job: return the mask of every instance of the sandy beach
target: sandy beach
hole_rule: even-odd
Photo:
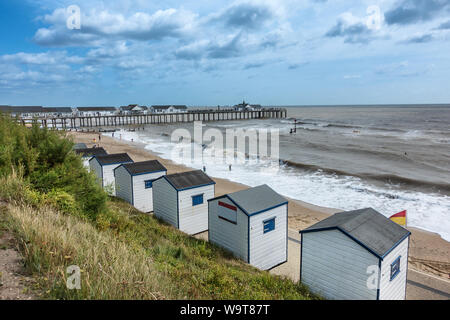
[[[414,228],[408,228],[412,234],[410,242],[409,265],[410,269],[423,272],[448,280],[450,279],[450,243],[441,238],[438,234],[432,233]],[[161,158],[144,149],[142,145],[125,141],[120,141],[106,136],[102,136],[99,145],[105,149],[108,153],[128,153],[131,158],[135,161],[141,161],[155,159],[159,160],[168,170],[168,174],[192,170],[185,166],[176,164],[169,160]],[[289,217],[288,221],[289,225],[290,233],[294,234],[303,229],[329,216],[329,215],[341,211],[336,209],[321,207],[300,201],[289,199]],[[216,182],[216,196],[237,191],[248,188],[247,186],[224,179],[212,177]],[[96,138],[98,146],[98,133],[69,132],[76,143],[85,143],[90,147],[94,144],[93,139]]]

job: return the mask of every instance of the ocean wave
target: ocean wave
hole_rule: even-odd
[[[227,179],[251,186],[255,186],[266,183],[282,195],[317,205],[345,210],[352,210],[364,207],[372,207],[388,217],[393,214],[402,210],[408,210],[408,225],[439,233],[445,240],[450,241],[450,220],[447,216],[450,212],[450,197],[439,193],[429,193],[396,186],[392,183],[409,183],[423,185],[422,181],[416,181],[393,175],[354,175],[349,172],[341,171],[308,164],[297,163],[293,161],[283,160],[278,170],[272,170],[270,161],[249,161],[233,164],[231,172],[227,163],[220,163],[208,157],[197,163],[193,163],[189,161],[179,163],[193,168],[200,169],[205,165],[207,174],[214,177]],[[170,142],[168,138],[156,134],[151,136],[143,132],[123,132],[122,140],[140,141],[147,144],[145,148],[177,163],[181,160],[173,157],[172,150],[175,144]],[[371,183],[371,179],[378,179],[385,183]],[[120,136],[115,134],[116,140]]]
[[[397,128],[377,127],[370,127],[370,126],[366,128],[372,130],[377,131],[394,132],[398,133],[403,132],[406,130]]]
[[[297,120],[297,125],[306,125],[313,126],[319,128],[324,128],[324,130],[329,129],[327,128],[347,129],[360,131],[364,130],[366,132],[381,132],[392,133],[394,137],[397,133],[406,133],[409,131],[397,128],[379,127],[366,126],[350,124],[340,123],[331,123],[320,121],[311,121]],[[292,125],[296,123],[292,120],[288,121],[282,121],[282,123],[286,123]]]
[[[297,129],[308,131],[313,132],[318,132],[322,130],[315,128],[311,128],[300,126],[298,126]]]
[[[324,126],[330,128],[337,128],[354,129],[362,129],[363,127],[355,125],[339,124],[328,124]]]
[[[280,160],[280,164],[287,166],[294,167],[302,170],[309,171],[316,171],[334,175],[355,177],[364,180],[371,180],[381,182],[388,185],[398,185],[422,189],[429,189],[441,193],[439,192],[450,194],[450,184],[438,183],[431,183],[431,182],[413,179],[393,174],[359,174],[336,169],[323,167],[315,165],[309,164],[300,163],[289,160]]]

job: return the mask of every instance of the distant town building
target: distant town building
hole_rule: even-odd
[[[14,117],[18,116],[18,117],[22,118],[45,117],[51,117],[72,116],[73,112],[72,108],[68,107],[53,107],[31,106],[14,106],[2,105],[0,108],[0,112],[9,114]]]
[[[102,116],[113,115],[118,113],[118,109],[115,107],[110,107],[106,106],[108,107],[77,107],[77,116]]]
[[[43,107],[43,112],[45,116],[50,117],[62,117],[66,116],[66,117],[74,115],[74,112],[72,108],[68,107]]]
[[[186,113],[187,111],[187,106],[185,105],[153,105],[150,110],[153,113]]]
[[[13,117],[17,117],[16,116],[24,118],[35,117],[39,117],[44,115],[42,106],[13,106],[3,105],[5,106],[0,106],[0,112],[7,114],[9,114]]]
[[[145,106],[141,106],[136,104],[130,104],[132,105],[125,106],[121,106],[119,109],[121,114],[145,114],[148,110],[149,109]]]

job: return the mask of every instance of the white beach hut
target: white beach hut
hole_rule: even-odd
[[[218,245],[230,251],[236,256],[256,267],[263,270],[268,270],[287,261],[287,223],[288,201],[265,184],[257,187],[225,195],[209,200],[209,218],[208,233],[209,241]]]
[[[97,176],[99,184],[104,188],[108,188],[112,195],[115,195],[115,186],[114,169],[120,165],[128,163],[133,163],[133,160],[129,157],[127,153],[119,153],[121,154],[99,155],[93,156],[89,161],[90,168]]]
[[[86,168],[90,169],[89,160],[94,156],[107,155],[107,153],[103,148],[99,147],[94,147],[96,148],[80,148],[74,149],[74,152],[82,157],[83,164]]]
[[[153,182],[153,209],[155,216],[159,217],[184,232],[191,235],[206,231],[208,228],[208,207],[207,200],[214,197],[215,187],[215,182],[210,178],[201,170],[186,172],[163,176]]]
[[[73,150],[80,149],[86,149],[89,147],[84,143],[76,143],[75,145],[74,143]]]
[[[152,187],[153,181],[162,176],[167,174],[167,170],[158,160],[151,160],[149,161],[137,162],[133,163],[123,164],[114,169],[115,182],[116,186],[116,196],[123,199],[131,204],[139,210],[145,212],[149,212],[153,211],[153,200]]]
[[[371,208],[359,210],[338,213],[308,228],[301,231],[301,256],[300,273],[301,281],[309,287],[311,291],[327,299],[350,300],[404,300],[406,295],[409,242],[410,232]]]

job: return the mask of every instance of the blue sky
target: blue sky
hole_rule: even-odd
[[[326,104],[450,103],[450,0],[268,0],[214,1],[206,0],[164,1],[126,0],[122,1],[66,0],[1,0],[0,5],[0,104],[62,106],[143,104],[232,105],[242,100],[267,105]],[[69,29],[66,22],[71,15],[67,8],[72,5],[79,6],[81,15],[80,29]]]

